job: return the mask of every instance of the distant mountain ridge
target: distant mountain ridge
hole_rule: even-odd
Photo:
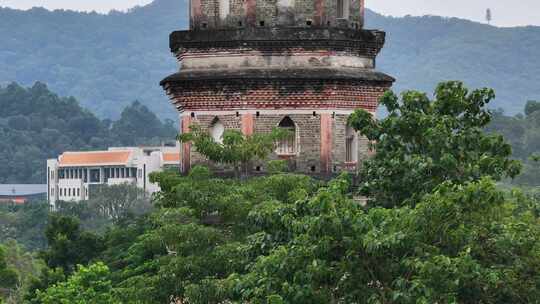
[[[57,10],[34,9],[27,11],[0,8],[0,84],[15,81],[27,85],[40,81],[47,83],[51,89],[62,95],[72,95],[79,99],[84,106],[90,108],[102,117],[117,117],[123,108],[134,100],[139,100],[149,107],[161,117],[176,118],[176,113],[158,84],[161,79],[175,70],[177,65],[168,48],[168,35],[172,30],[187,29],[187,0],[157,0],[147,6],[135,8],[125,13],[113,12],[108,15]],[[367,28],[383,29],[388,33],[386,46],[378,59],[378,69],[397,77],[396,90],[415,89],[431,92],[438,81],[453,79],[463,80],[471,87],[489,86],[495,89],[498,97],[492,106],[502,108],[511,113],[520,112],[528,99],[540,100],[540,27],[498,28],[457,18],[425,17],[407,17],[401,18],[385,17],[368,10],[367,17]]]

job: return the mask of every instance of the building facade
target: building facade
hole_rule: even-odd
[[[295,137],[279,142],[272,158],[288,160],[290,167],[295,171],[311,174],[329,175],[342,170],[356,170],[368,153],[368,142],[347,125],[347,119],[355,109],[362,108],[375,115],[379,99],[392,85],[394,78],[375,70],[377,56],[384,44],[385,32],[364,29],[364,0],[190,0],[190,30],[173,32],[170,37],[170,47],[180,64],[180,70],[160,82],[181,116],[181,132],[188,132],[190,125],[197,124],[218,140],[226,129],[239,129],[246,135],[269,132],[274,128],[286,128],[294,132]],[[181,168],[185,173],[196,163],[207,162],[187,142],[181,148]],[[254,162],[252,170],[265,171],[264,164]]]
[[[149,194],[159,191],[159,186],[149,181],[149,175],[153,172],[159,171],[169,167],[178,168],[180,160],[180,152],[178,147],[148,147],[110,148],[106,151],[72,152],[65,152],[56,159],[48,159],[47,164],[47,199],[54,210],[57,201],[71,201],[76,202],[90,199],[94,190],[101,185],[107,185],[130,184],[135,185]]]

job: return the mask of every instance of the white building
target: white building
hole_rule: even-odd
[[[57,201],[80,201],[89,199],[97,185],[133,184],[149,194],[159,191],[159,186],[149,181],[149,175],[153,172],[160,171],[168,167],[178,167],[180,160],[180,152],[178,144],[176,147],[136,147],[110,148],[106,151],[74,152],[65,152],[56,159],[47,159],[47,198],[51,207],[55,208]]]

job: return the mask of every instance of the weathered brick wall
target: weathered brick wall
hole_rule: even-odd
[[[333,122],[333,135],[332,164],[332,168],[334,172],[342,169],[346,158],[346,128],[347,120],[348,116],[344,115],[335,115]]]
[[[277,0],[256,0],[256,19],[258,23],[258,26],[261,26],[261,22],[264,22],[264,26],[277,26]]]
[[[297,154],[292,157],[287,157],[291,165],[291,168],[298,172],[302,172],[310,174],[321,174],[321,116],[315,110],[315,114],[278,114],[274,115],[268,114],[261,114],[254,117],[254,133],[269,133],[287,116],[293,120],[296,126],[296,134]],[[339,172],[343,170],[354,170],[355,167],[347,166],[345,162],[346,152],[346,145],[345,138],[348,115],[340,114],[333,115],[332,128],[333,138],[331,150],[332,151],[331,166],[333,172]],[[241,115],[236,115],[232,114],[222,115],[197,115],[192,119],[192,123],[198,125],[204,130],[208,132],[216,118],[228,129],[242,130],[242,120]],[[230,171],[233,167],[214,164],[209,162],[192,147],[191,156],[191,166],[198,164],[208,165],[215,170],[220,171]],[[369,142],[364,138],[359,138],[358,143],[358,168],[368,155],[368,146]],[[258,169],[262,172],[266,172],[266,161],[254,161],[251,165],[250,170],[254,172]],[[267,160],[274,160],[283,159],[274,152]]]
[[[297,108],[304,109],[309,108],[318,109],[322,108],[347,109],[362,108],[372,112],[376,110],[379,99],[388,88],[390,84],[382,84],[351,81],[330,81],[326,83],[319,82],[311,83],[306,80],[291,80],[274,82],[270,81],[258,82],[250,80],[236,81],[223,79],[215,81],[190,81],[179,87],[170,88],[169,94],[174,96],[177,103],[181,104],[186,111],[209,110],[230,110],[256,108],[263,109]]]
[[[295,24],[301,26],[307,26],[306,21],[311,20],[309,21],[313,21],[315,16],[316,11],[315,10],[315,1],[311,0],[296,0],[294,2]]]
[[[198,12],[198,16],[192,16],[191,28],[196,30],[222,28],[254,26],[258,27],[263,26],[271,27],[276,26],[285,26],[308,27],[312,26],[335,27],[345,27],[357,29],[361,29],[363,22],[363,0],[347,0],[349,9],[348,20],[342,19],[337,21],[337,0],[331,0],[221,0],[224,1],[229,1],[229,11],[227,17],[220,21],[220,0],[191,0],[192,11]],[[255,14],[248,16],[252,10]],[[249,23],[250,18],[255,19]]]
[[[242,25],[246,24],[245,19],[245,17],[244,0],[231,0],[230,7],[230,14],[227,19],[227,25],[230,27],[239,27]]]
[[[347,122],[349,115],[335,115],[333,126],[333,140],[332,157],[333,171],[338,172],[343,170],[358,169],[363,161],[366,160],[369,154],[369,140],[357,133],[356,135],[357,139],[356,142],[357,146],[356,151],[357,153],[356,158],[357,162],[356,167],[346,163],[346,138]]]
[[[204,132],[209,132],[213,122],[217,118],[222,123],[226,130],[241,130],[241,117],[234,115],[197,115],[191,118],[191,124],[199,126]],[[214,164],[208,161],[204,156],[197,152],[193,146],[191,152],[191,166],[199,164],[203,164],[208,166],[214,169],[219,171],[224,170],[231,170],[234,169],[230,166],[226,166]]]
[[[317,173],[320,168],[320,115],[305,114],[275,115],[262,114],[255,117],[254,130],[255,133],[262,133],[271,132],[273,128],[277,127],[281,121],[283,119],[287,116],[292,119],[296,126],[296,136],[297,156],[293,159],[296,170],[303,172],[311,172],[311,168],[314,167]],[[280,158],[276,155],[272,155],[270,159],[274,160]]]

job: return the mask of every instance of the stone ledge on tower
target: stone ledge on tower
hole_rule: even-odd
[[[355,51],[361,55],[375,57],[385,44],[385,32],[377,30],[360,30],[329,28],[289,28],[249,28],[241,29],[198,31],[176,31],[170,34],[170,48],[173,53],[184,52],[191,49],[238,48],[252,48],[270,50],[291,49],[289,48],[318,49],[323,48],[340,50],[345,49]]]

